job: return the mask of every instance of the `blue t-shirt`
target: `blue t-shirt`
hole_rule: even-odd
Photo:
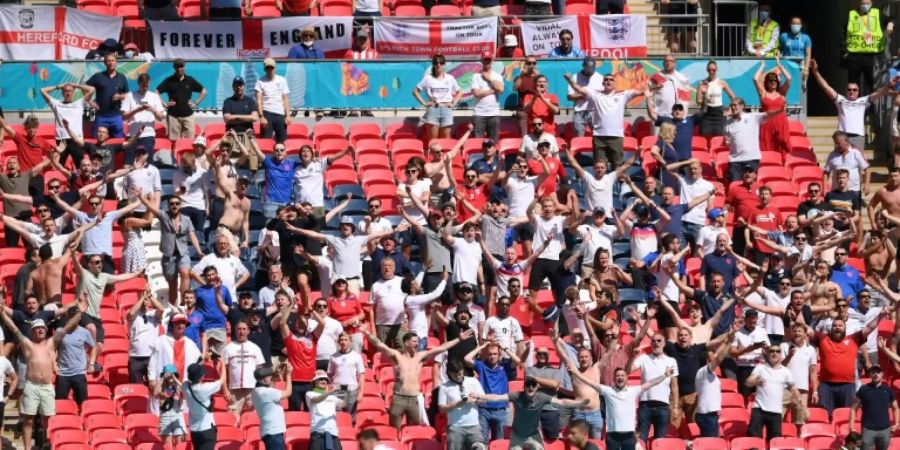
[[[863,429],[876,430],[885,430],[891,427],[888,411],[895,398],[891,388],[883,383],[876,387],[873,383],[868,383],[860,387],[856,394],[857,399],[859,399],[864,414],[861,421]]]
[[[715,272],[722,273],[724,280],[723,292],[729,293],[733,293],[733,282],[740,274],[737,266],[737,262],[733,256],[727,252],[722,255],[717,255],[715,251],[703,256],[701,263],[700,272],[705,278],[707,289],[711,284],[711,274]]]
[[[779,38],[779,46],[783,57],[805,57],[806,53],[806,49],[811,47],[812,45],[810,37],[805,33],[800,33],[796,36],[788,32],[783,32]]]
[[[832,268],[832,274],[830,280],[839,286],[842,294],[845,298],[850,297],[850,308],[857,308],[857,294],[864,289],[865,285],[858,270],[848,264],[841,266],[835,264]]]
[[[201,337],[203,330],[203,314],[195,310],[188,317],[189,325],[185,328],[184,335],[191,340],[200,348],[202,348]]]
[[[202,327],[204,331],[215,329],[224,329],[226,326],[226,317],[218,307],[216,300],[215,291],[212,285],[202,286],[195,289],[197,310],[201,313],[203,318]],[[223,286],[221,290],[224,303],[230,307],[232,304],[232,299],[229,290]]]
[[[499,364],[494,368],[490,368],[482,360],[474,360],[474,368],[477,373],[485,394],[507,394],[509,390],[507,374],[503,365]],[[488,408],[505,408],[509,402],[503,401],[499,402],[486,402],[482,406]]]
[[[584,58],[585,56],[584,52],[578,47],[572,46],[568,53],[564,53],[561,47],[555,47],[549,52],[548,57],[553,58]]]
[[[91,76],[85,84],[96,89],[94,98],[100,108],[95,112],[98,117],[122,116],[121,107],[121,101],[115,101],[111,98],[116,94],[129,93],[129,87],[125,76],[121,73],[117,72],[115,76],[111,77],[104,70]]]
[[[282,204],[290,202],[293,189],[293,174],[296,163],[296,160],[284,159],[279,163],[276,164],[272,156],[267,156],[263,162],[266,176],[265,183],[265,192],[264,199],[269,202]]]
[[[682,120],[677,121],[670,117],[659,117],[656,122],[656,126],[666,123],[672,123],[676,128],[676,133],[672,145],[676,151],[678,161],[685,161],[692,158],[692,146],[693,130],[695,125],[699,119],[696,114],[687,117]]]
[[[663,231],[681,237],[683,228],[682,221],[682,216],[688,212],[688,205],[684,204],[674,204],[662,207],[670,216],[670,220]]]
[[[81,375],[86,373],[87,363],[87,354],[85,347],[94,347],[94,341],[89,331],[80,326],[64,337],[58,351],[59,376],[68,376]],[[57,329],[55,333],[64,333],[63,329]]]

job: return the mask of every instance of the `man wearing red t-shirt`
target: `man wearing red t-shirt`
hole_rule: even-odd
[[[455,220],[458,225],[465,222],[475,214],[473,210],[479,212],[483,211],[491,191],[492,184],[479,184],[479,174],[474,168],[470,167],[464,171],[464,184],[456,188],[458,204],[457,207],[457,216]]]
[[[879,321],[887,315],[887,309],[883,309],[879,315],[866,324],[864,328],[849,336],[846,335],[846,320],[839,318],[833,320],[829,334],[819,332],[814,335],[814,342],[819,348],[820,367],[819,372],[818,403],[828,411],[829,415],[835,408],[852,407],[856,389],[856,364],[859,347],[864,344],[868,335],[878,328]]]
[[[742,177],[741,182],[734,182],[728,188],[725,205],[733,214],[736,221],[732,236],[733,242],[732,247],[736,253],[743,255],[746,245],[745,234],[746,227],[740,224],[738,219],[743,219],[744,223],[749,222],[752,212],[759,205],[758,188],[756,181],[757,173],[748,169],[742,172]]]
[[[558,180],[566,178],[566,172],[559,158],[550,155],[550,147],[549,143],[543,141],[537,145],[540,158],[530,160],[528,163],[529,167],[529,173],[536,176],[544,173],[545,167],[549,175],[537,189],[543,188],[547,196],[551,193],[556,193]]]
[[[307,392],[311,390],[316,370],[316,362],[317,342],[324,328],[325,320],[318,312],[312,310],[311,314],[316,321],[317,327],[313,330],[307,330],[307,318],[304,314],[294,315],[290,313],[295,303],[291,303],[282,308],[273,321],[272,328],[280,328],[288,360],[294,369],[291,375],[292,393],[288,401],[290,411],[296,411],[307,410],[305,399]]]
[[[536,79],[539,75],[537,68],[537,62],[535,56],[528,56],[523,63],[523,67],[520,73],[514,80],[514,88],[516,91],[518,99],[518,105],[517,112],[519,121],[521,136],[528,133],[527,121],[528,116],[525,112],[525,98],[535,92]]]
[[[560,112],[558,97],[554,94],[548,92],[548,79],[543,75],[538,75],[535,79],[535,89],[531,94],[526,95],[523,101],[523,109],[527,116],[528,124],[536,118],[542,119],[545,132],[556,135],[555,115]]]
[[[780,211],[770,206],[772,195],[771,187],[766,186],[759,187],[759,202],[757,206],[751,213],[750,219],[747,223],[767,232],[779,230],[783,222]],[[755,246],[751,258],[756,264],[760,264],[763,260],[775,252],[772,248],[764,244],[758,239],[753,239]],[[750,229],[745,227],[744,234],[746,241],[751,241]],[[757,237],[767,237],[765,236],[754,236]]]
[[[2,141],[2,133],[4,132],[16,143],[18,160],[21,171],[27,171],[41,162],[47,154],[51,153],[55,147],[52,143],[43,138],[36,135],[39,122],[35,116],[30,116],[25,119],[23,125],[26,133],[16,133],[14,129],[8,125],[4,119],[0,117],[0,141]],[[31,180],[29,187],[29,194],[32,196],[38,196],[43,193],[43,177],[37,176]]]

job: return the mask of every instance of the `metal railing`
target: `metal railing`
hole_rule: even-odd
[[[714,46],[712,53],[716,56],[741,56],[746,53],[745,46],[746,37],[749,30],[749,19],[756,16],[757,2],[747,0],[714,0],[713,4]]]

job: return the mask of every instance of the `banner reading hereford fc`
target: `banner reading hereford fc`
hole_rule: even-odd
[[[119,38],[123,18],[97,15],[63,7],[45,6],[2,6],[0,10],[0,60],[50,60],[83,59],[87,53],[108,38]]]
[[[446,56],[474,56],[486,51],[495,53],[498,24],[497,17],[488,17],[484,18],[452,20],[382,19],[375,20],[375,46],[381,56],[430,56],[436,53],[440,53]]]
[[[342,57],[352,44],[352,17],[291,17],[276,19],[235,21],[181,22],[151,21],[150,25],[153,35],[155,57],[162,59],[173,59],[177,58],[206,60],[227,59],[263,58],[267,57],[286,58],[291,48],[301,42],[301,33],[304,28],[313,28],[317,36],[315,45],[324,51],[327,57]]]

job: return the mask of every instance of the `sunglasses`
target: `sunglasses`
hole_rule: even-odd
[[[792,284],[789,282],[781,282],[783,283],[778,283],[782,286],[789,286]]]
[[[459,290],[462,293],[473,293],[473,290],[470,288],[463,288]]]
[[[531,66],[536,65],[536,62],[530,61],[526,61],[525,64],[527,66]]]
[[[850,92],[856,92],[860,90],[857,88],[847,88],[847,91]]]
[[[611,81],[615,81],[615,79],[613,78],[604,78],[603,80],[604,82]]]
[[[49,187],[49,189],[59,189],[62,187],[59,185],[51,185],[47,187]]]
[[[501,307],[510,307],[510,303],[498,303],[498,306]]]
[[[436,65],[445,65],[445,61],[437,61],[433,63]]]
[[[45,208],[38,208],[37,211],[38,212],[40,213],[45,212],[49,212],[49,209]]]
[[[464,178],[469,179],[474,179],[478,177],[473,175],[472,175],[468,175]]]
[[[417,169],[408,169],[407,168],[406,173],[417,173],[420,171]]]
[[[805,241],[808,239],[805,237],[797,237],[796,240],[799,241]]]
[[[381,207],[381,205],[379,204],[375,205],[369,205],[369,209],[376,209]]]
[[[315,307],[317,309],[323,309],[327,308],[327,305],[325,304],[316,304]]]
[[[175,206],[176,207],[181,205],[181,203],[179,202],[170,202],[169,205],[171,207]]]
[[[838,256],[847,256],[847,253],[843,252],[836,252],[835,255]]]
[[[102,260],[93,260],[88,262],[91,264],[102,264]]]
[[[839,308],[847,308],[848,306],[849,305],[845,303],[843,304],[836,304],[836,307]]]

